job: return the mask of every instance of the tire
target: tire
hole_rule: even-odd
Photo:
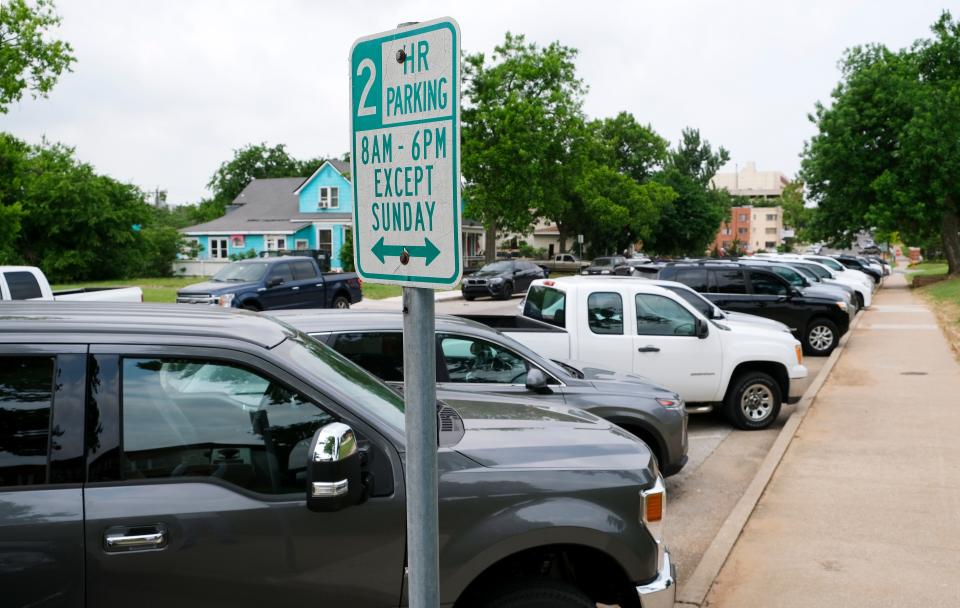
[[[575,587],[566,583],[555,581],[544,580],[542,581],[530,581],[510,586],[494,594],[478,604],[483,608],[596,608],[596,603]]]
[[[509,282],[505,282],[503,287],[497,299],[503,300],[507,300],[511,298],[513,293],[513,283]]]
[[[858,311],[862,311],[864,307],[864,299],[863,295],[859,292],[855,292],[855,294],[857,301],[857,307]]]
[[[469,301],[474,301],[476,296],[464,294],[462,296],[464,300]]]
[[[804,334],[803,347],[805,354],[813,356],[828,356],[836,347],[840,338],[839,330],[833,322],[824,318],[818,318],[811,321]]]
[[[350,302],[348,298],[344,296],[340,295],[335,297],[332,303],[332,308],[337,309],[350,309]]]
[[[241,306],[242,309],[255,312],[259,312],[263,309],[259,305],[252,303],[246,303]]]
[[[728,392],[724,405],[724,414],[735,427],[744,430],[762,430],[773,424],[779,414],[782,404],[782,395],[780,387],[774,378],[763,372],[751,371],[740,375],[735,379]]]

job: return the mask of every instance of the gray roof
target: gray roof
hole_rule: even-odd
[[[269,233],[274,232],[291,233],[296,231],[308,222],[321,219],[339,221],[351,219],[352,213],[299,213],[299,198],[293,193],[304,181],[304,177],[256,179],[249,183],[233,202],[235,209],[216,219],[200,224],[181,229],[185,233]]]

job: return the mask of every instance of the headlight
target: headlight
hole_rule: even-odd
[[[235,294],[226,294],[219,296],[218,302],[221,307],[231,307],[233,301],[235,297]]]
[[[654,539],[658,542],[662,540],[663,517],[665,513],[666,499],[665,487],[662,476],[658,476],[654,485],[650,488],[641,492],[641,520],[650,532]]]
[[[837,301],[836,304],[842,311],[847,312],[848,308],[847,304],[846,303],[841,301]]]
[[[608,275],[610,274],[610,270],[602,270],[601,273],[603,275]]]
[[[489,278],[489,283],[493,284],[497,284],[502,283],[504,279],[501,277],[494,277],[490,279]]]
[[[683,401],[678,397],[670,399],[664,398],[656,398],[657,403],[666,408],[674,409],[683,407]]]

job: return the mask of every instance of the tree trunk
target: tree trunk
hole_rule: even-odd
[[[485,226],[485,243],[484,248],[485,262],[490,263],[496,261],[497,231],[497,227],[495,221]]]
[[[558,253],[563,253],[567,252],[566,245],[567,234],[565,229],[559,222],[555,222],[557,226],[558,230],[558,243],[559,249]]]
[[[941,236],[945,254],[948,264],[948,274],[953,275],[960,275],[960,209],[952,197],[948,197],[946,201],[946,206],[947,210],[944,213],[941,231]]]

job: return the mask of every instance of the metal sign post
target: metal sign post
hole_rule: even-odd
[[[439,605],[436,375],[434,301],[434,288],[453,288],[462,276],[460,174],[460,31],[454,19],[444,18],[426,22],[401,25],[398,29],[358,39],[350,52],[351,104],[351,152],[354,207],[354,251],[356,272],[367,282],[403,284],[406,457],[408,591],[410,608],[435,608]]]

